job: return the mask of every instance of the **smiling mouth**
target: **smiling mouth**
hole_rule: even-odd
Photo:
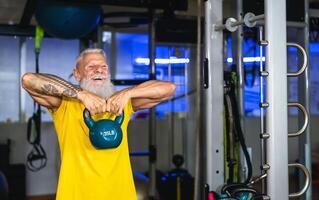
[[[106,77],[102,75],[98,74],[94,75],[91,77],[91,80],[96,81],[102,81],[106,80]]]
[[[92,78],[92,80],[97,81],[101,81],[106,79],[104,78]]]

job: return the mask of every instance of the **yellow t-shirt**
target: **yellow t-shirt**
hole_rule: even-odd
[[[57,111],[51,112],[59,143],[61,156],[61,165],[56,200],[137,200],[130,162],[127,138],[127,129],[128,123],[133,112],[131,101],[129,101],[124,110],[124,120],[121,127],[123,134],[123,138],[121,143],[118,147],[113,149],[99,150],[94,148],[91,143],[88,136],[89,131],[83,119],[83,114],[84,106],[79,100],[64,98],[60,106]],[[104,119],[115,119],[116,115],[108,113],[93,116],[93,120]]]

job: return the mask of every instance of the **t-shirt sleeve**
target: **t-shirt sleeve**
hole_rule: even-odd
[[[51,110],[53,109],[48,109],[48,110],[50,113],[53,119],[53,121],[55,121],[59,118],[63,117],[63,115],[65,112],[67,108],[67,102],[68,102],[63,96],[61,102],[61,103],[59,107],[56,111]]]
[[[134,112],[132,105],[132,103],[131,99],[130,99],[127,104],[125,108],[125,113],[127,113],[130,118],[131,116]]]

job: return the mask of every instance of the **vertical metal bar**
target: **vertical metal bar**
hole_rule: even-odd
[[[265,149],[264,145],[265,143],[263,138],[261,136],[260,141],[260,158],[261,174],[263,174],[265,173],[262,167],[266,162],[265,161]],[[265,126],[265,119],[264,121],[265,116],[264,109],[261,105],[260,110],[260,128],[261,134],[264,134],[265,133],[265,129],[264,124]],[[264,93],[264,77],[262,76],[260,76],[260,102],[263,103],[265,102]],[[260,66],[259,71],[262,72],[264,71],[263,62],[263,47],[264,46],[260,45],[260,62]],[[259,26],[258,28],[259,32],[259,41],[263,41],[263,26]],[[262,179],[261,182],[261,189],[262,193],[265,193],[266,191],[265,179]]]
[[[21,81],[21,76],[26,72],[27,62],[26,64],[27,55],[26,42],[26,38],[24,37],[20,37],[19,51],[20,51],[19,55],[20,59],[19,63],[20,69],[20,77],[19,81]],[[22,123],[27,121],[26,110],[25,101],[26,103],[26,91],[21,88],[23,87],[19,87],[19,121]],[[18,84],[21,85],[21,84],[22,83]]]
[[[118,59],[117,50],[117,46],[119,46],[115,43],[117,42],[116,37],[116,32],[112,30],[111,35],[111,54],[108,59],[111,65],[111,77],[115,78],[116,80],[117,64],[117,57]]]
[[[209,0],[205,2],[205,17],[206,21],[205,28],[205,56],[208,60],[208,87],[204,91],[204,117],[203,121],[205,122],[204,131],[206,138],[206,159],[205,180],[210,186],[211,190],[215,190],[224,183],[224,173],[223,158],[224,154],[223,145],[223,76],[223,31],[215,31],[215,24],[221,24],[223,20],[222,16],[223,4],[223,0]]]
[[[187,132],[185,128],[186,127],[187,119],[187,112],[186,115],[183,119],[182,123],[183,127],[181,137],[183,138],[183,142],[182,155],[186,158],[187,152],[187,135],[182,133],[186,133]],[[184,93],[187,94],[189,90],[189,77],[188,79],[189,72],[188,74],[189,68],[188,70],[189,64],[185,63],[184,66]],[[186,101],[187,105],[190,105],[190,96],[187,95],[185,98],[185,103]],[[186,58],[190,57],[190,55],[188,52],[189,51],[191,51],[190,48],[187,48],[187,52],[186,50],[184,56]],[[185,160],[184,165],[187,166],[188,159],[186,159]],[[196,74],[195,75],[196,77]]]
[[[96,32],[97,36],[97,42],[96,40],[93,44],[94,48],[103,48],[102,45],[103,31],[103,30],[102,26],[98,26],[97,29],[97,34]]]
[[[170,169],[174,167],[172,163],[172,160],[174,152],[174,112],[174,101],[169,100],[170,106],[170,111],[171,111],[168,115],[169,130],[168,145],[168,161]],[[171,63],[169,63],[168,68],[168,79],[169,81],[173,81],[172,78],[172,67]],[[170,58],[171,54],[171,47],[169,47],[169,53],[168,57]]]
[[[305,165],[311,175],[312,164],[311,155],[311,148],[310,127],[310,123],[309,123],[307,128],[304,133],[300,136],[299,141],[299,158],[301,159],[301,163]],[[305,71],[303,75],[299,76],[298,83],[298,101],[305,107],[309,114],[310,114],[310,103],[309,94],[310,82],[309,78],[310,66],[308,66]],[[302,38],[306,52],[309,56],[309,0],[304,0],[305,4],[305,16],[304,18],[306,26],[302,29],[303,33],[303,38]],[[312,198],[312,188],[311,184],[310,184],[305,196],[305,200],[311,200]],[[300,117],[300,115],[298,115],[298,123],[300,128],[303,125],[304,121],[303,117]],[[304,180],[304,176],[302,174],[299,180]]]
[[[267,81],[267,97],[269,104],[266,114],[266,127],[269,132],[270,136],[267,142],[267,161],[271,168],[267,172],[267,192],[271,199],[278,200],[288,200],[288,143],[287,110],[287,68],[286,25],[286,1],[268,0],[265,3],[265,32],[266,39],[269,43],[266,49],[266,61],[269,74]]]
[[[237,103],[238,101],[240,119],[241,127],[244,134],[245,132],[245,120],[244,99],[244,73],[243,66],[244,68],[243,61],[243,26],[238,26],[238,29],[234,36],[233,46],[235,50],[235,52],[233,55],[237,65],[238,82],[237,83]],[[240,151],[240,161],[242,168],[240,172],[241,183],[242,182],[246,179],[248,170],[247,167],[245,158],[241,148]],[[243,20],[243,0],[237,0],[236,9],[236,14],[239,22]]]
[[[244,86],[243,81],[244,83],[243,60],[243,53],[242,55],[243,49],[243,26],[239,26],[238,29],[236,33],[236,40],[237,58],[236,56],[237,63],[238,83],[238,95],[239,109],[241,125],[243,131],[245,134],[244,119],[245,121],[244,102]],[[237,0],[237,16],[238,20],[242,20],[243,16],[243,1],[241,0]]]
[[[156,118],[155,109],[154,107],[150,109],[149,122],[149,144],[150,152],[152,152],[155,154],[150,156],[149,177],[150,175],[149,195],[150,199],[154,199],[156,195],[156,153],[157,155],[156,148]],[[149,10],[149,38],[148,36],[149,42],[149,57],[150,61],[149,70],[149,79],[154,80],[156,79],[155,58],[155,26],[154,15],[154,11],[151,7]]]
[[[196,89],[195,108],[195,169],[194,176],[195,174],[194,187],[194,193],[193,200],[197,200],[201,198],[199,194],[203,194],[205,195],[205,192],[201,192],[202,174],[204,173],[199,170],[203,167],[202,162],[201,156],[203,156],[201,153],[201,149],[204,149],[201,145],[201,126],[202,122],[201,121],[202,117],[201,113],[202,107],[201,102],[202,104],[202,90],[201,79],[202,49],[201,40],[202,40],[201,36],[202,28],[201,24],[202,10],[202,0],[197,0],[197,37],[196,62],[195,79],[196,77],[195,84]],[[206,199],[205,197],[203,198]]]

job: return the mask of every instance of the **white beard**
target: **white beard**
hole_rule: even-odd
[[[81,88],[93,93],[101,97],[106,98],[110,97],[114,92],[114,86],[109,78],[107,78],[104,84],[100,85],[93,85],[91,80],[84,78],[80,80],[80,86]]]

